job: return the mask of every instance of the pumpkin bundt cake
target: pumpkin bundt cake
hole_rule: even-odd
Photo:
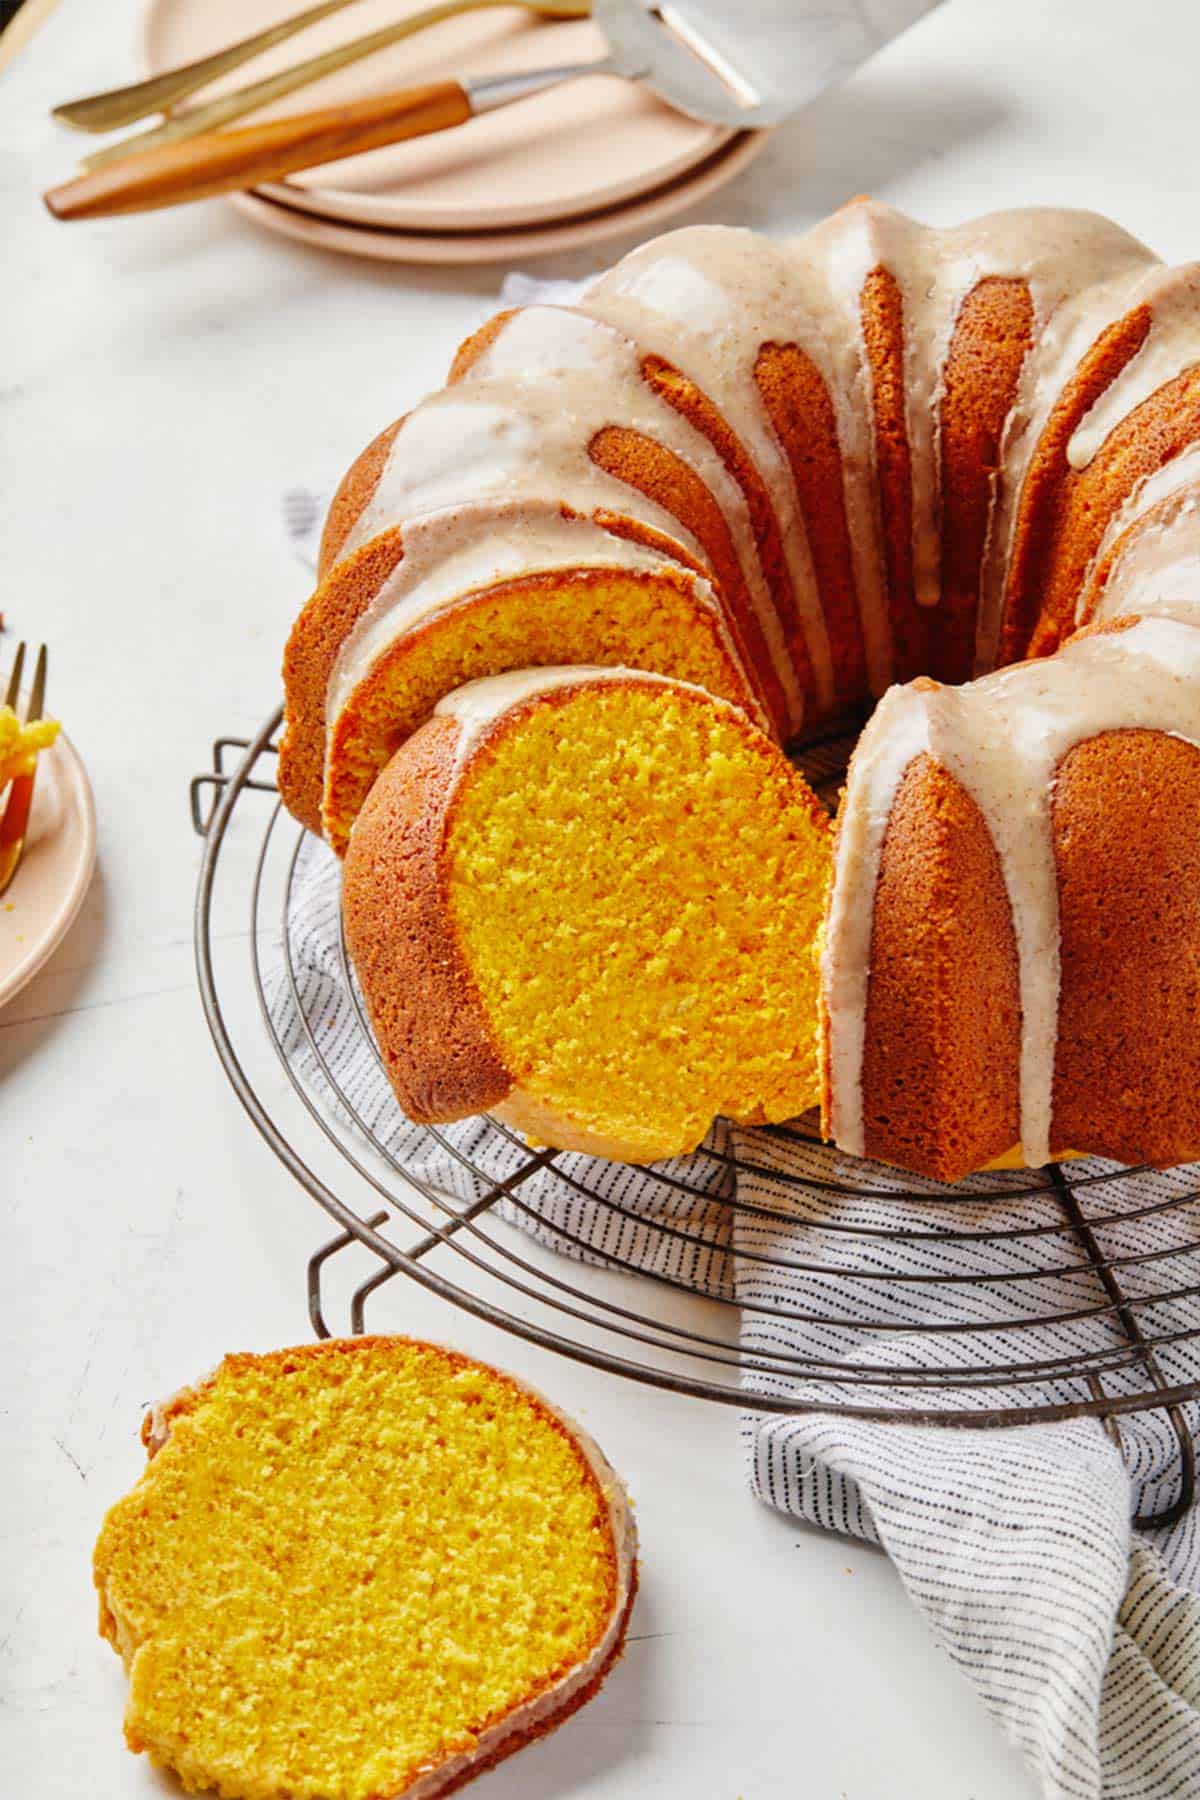
[[[437,1121],[488,1110],[539,1141],[640,1163],[694,1148],[718,1112],[748,1123],[784,1120],[816,1103],[817,968],[812,949],[823,906],[831,837],[827,815],[780,751],[732,705],[665,679],[626,670],[536,670],[481,680],[450,696],[390,763],[369,794],[352,836],[344,870],[345,935],[389,1076],[408,1115]]]
[[[464,679],[560,661],[647,668],[718,692],[789,744],[880,705],[859,746],[842,811],[821,969],[825,1125],[843,1147],[951,1179],[1005,1151],[1010,1130],[1035,1164],[1063,1146],[1164,1163],[1199,1156],[1200,1001],[1200,867],[1181,829],[1200,720],[1191,718],[1192,642],[1200,605],[1200,267],[1168,268],[1119,227],[1091,214],[1027,208],[937,232],[863,199],[789,244],[726,228],[684,228],[646,244],[593,284],[577,306],[535,305],[500,315],[461,348],[448,384],[375,441],[348,473],[328,519],[319,585],[288,646],[281,786],[291,810],[342,850],[374,775],[444,694]],[[1106,809],[1125,826],[1107,867],[1098,857]]]
[[[101,1630],[124,1658],[130,1681],[125,1737],[193,1789],[214,1788],[228,1800],[435,1800],[554,1727],[597,1691],[622,1649],[636,1585],[635,1532],[625,1490],[593,1442],[541,1398],[508,1376],[451,1351],[401,1338],[331,1341],[262,1356],[228,1356],[213,1376],[152,1412],[142,1430],[151,1458],[139,1484],[107,1514],[95,1552]]]

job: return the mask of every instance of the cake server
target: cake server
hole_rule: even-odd
[[[683,6],[654,4],[652,0],[594,0],[593,17],[608,43],[608,55],[593,61],[434,84],[227,132],[215,132],[151,148],[81,176],[45,194],[47,208],[60,220],[150,210],[239,190],[392,143],[461,125],[474,116],[586,75],[611,75],[644,83],[669,105],[701,121],[740,130],[774,127],[865,53],[865,33],[855,19],[817,6],[816,0],[758,0],[752,14],[733,20],[716,0],[687,0]]]

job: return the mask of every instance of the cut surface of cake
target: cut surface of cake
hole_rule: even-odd
[[[294,813],[343,852],[358,808],[388,756],[459,680],[557,661],[624,664],[696,682],[740,705],[781,744],[813,737],[877,705],[852,767],[837,839],[820,1003],[825,1128],[843,1148],[951,1180],[1020,1142],[1027,1163],[1066,1147],[1165,1164],[1200,1156],[1194,1048],[1200,867],[1176,827],[1200,730],[1191,702],[1200,590],[1200,267],[1168,267],[1120,227],[1091,213],[1029,207],[937,231],[862,199],[788,243],[725,227],[684,228],[647,243],[591,285],[576,306],[537,304],[500,314],[460,348],[447,385],[378,437],[347,474],[326,526],[321,585],[298,621],[289,650],[281,788]],[[1096,823],[1097,794],[1125,823],[1120,888],[1139,883],[1128,908],[1114,907],[1111,877],[1076,854]],[[1075,692],[1094,675],[1105,704],[1093,709]],[[555,594],[570,595],[562,630],[551,624]],[[1169,905],[1162,871],[1194,906]],[[1143,772],[1139,807],[1129,757]]]
[[[344,868],[346,938],[388,1074],[409,1117],[436,1121],[488,1110],[538,1141],[643,1163],[695,1148],[717,1113],[749,1123],[784,1120],[814,1105],[818,1096],[815,945],[829,864],[830,824],[821,806],[779,750],[731,704],[665,679],[628,671],[567,669],[492,677],[454,693],[388,765],[359,815]]]
[[[559,1723],[596,1692],[622,1648],[636,1585],[635,1529],[623,1487],[594,1443],[540,1396],[508,1376],[450,1350],[401,1338],[363,1338],[226,1358],[214,1375],[151,1412],[142,1431],[151,1458],[138,1485],[107,1514],[95,1552],[101,1631],[124,1658],[130,1681],[125,1737],[193,1789],[213,1789],[232,1800],[435,1800]]]

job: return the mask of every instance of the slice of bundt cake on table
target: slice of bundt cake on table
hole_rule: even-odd
[[[637,1582],[635,1526],[623,1486],[593,1441],[542,1398],[511,1377],[451,1350],[400,1338],[361,1338],[225,1359],[215,1374],[150,1413],[142,1432],[151,1458],[137,1486],[108,1512],[95,1551],[101,1632],[121,1654],[129,1675],[126,1739],[193,1789],[214,1789],[231,1800],[436,1800],[556,1726],[595,1694],[622,1651]]]

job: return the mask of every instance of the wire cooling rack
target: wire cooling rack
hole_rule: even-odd
[[[890,1171],[824,1150],[806,1123],[723,1137],[704,1156],[705,1183],[693,1186],[686,1162],[647,1174],[662,1190],[655,1232],[668,1234],[670,1270],[714,1258],[733,1233],[781,1218],[761,1201],[761,1179],[817,1210],[785,1248],[747,1249],[750,1287],[731,1294],[716,1281],[703,1292],[621,1247],[638,1241],[638,1219],[621,1200],[622,1186],[581,1182],[579,1158],[531,1148],[501,1124],[487,1127],[504,1172],[457,1128],[407,1128],[398,1142],[343,1088],[322,1041],[321,999],[306,998],[286,923],[307,841],[279,804],[273,769],[279,711],[251,739],[221,738],[190,791],[193,827],[205,840],[194,919],[197,966],[204,1009],[225,1072],[260,1135],[337,1228],[308,1260],[308,1304],[314,1331],[326,1337],[334,1269],[353,1268],[348,1328],[361,1333],[373,1295],[400,1272],[485,1320],[576,1360],[659,1388],[764,1411],[793,1412],[804,1403],[857,1417],[938,1425],[1005,1426],[1096,1415],[1115,1437],[1121,1416],[1152,1411],[1168,1422],[1179,1458],[1170,1502],[1139,1523],[1166,1523],[1192,1504],[1195,1456],[1185,1406],[1200,1395],[1200,1278],[1200,1188],[1196,1170],[1167,1179],[1092,1161],[905,1190]],[[838,1293],[862,1294],[861,1311],[819,1316],[775,1295],[771,1278],[823,1267],[805,1260],[813,1231],[835,1247]],[[828,803],[838,789],[854,734],[842,732],[804,751],[804,771]],[[955,1357],[948,1361],[926,1302],[936,1284],[972,1288],[969,1324],[954,1326]],[[601,1256],[571,1226],[579,1201],[612,1213]],[[911,1259],[932,1241],[967,1255],[939,1275]],[[375,1053],[358,997],[349,1027]],[[1003,1273],[971,1274],[992,1250],[1007,1258]],[[555,1226],[534,1234],[548,1193]],[[298,1072],[297,1042],[320,1089]],[[877,1346],[904,1342],[904,1356],[877,1354]],[[356,997],[341,945],[341,978]],[[880,1328],[879,1292],[892,1307]]]

